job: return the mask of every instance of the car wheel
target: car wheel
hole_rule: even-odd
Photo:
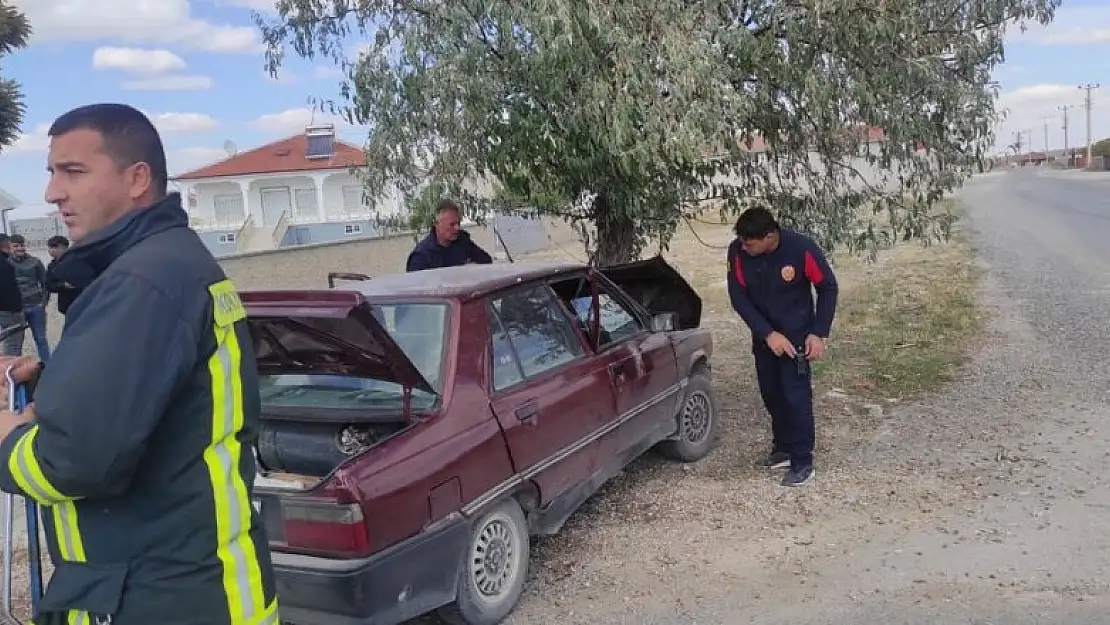
[[[458,580],[456,602],[437,611],[440,618],[452,625],[495,625],[507,617],[516,606],[523,589],[528,570],[530,541],[527,522],[519,504],[513,499],[508,499],[480,517],[473,523],[470,539]]]
[[[710,376],[706,370],[701,369],[694,372],[689,379],[683,403],[677,418],[679,426],[679,431],[675,438],[661,443],[659,449],[662,454],[670,459],[682,462],[694,462],[702,459],[709,453],[716,438],[719,425],[718,407]]]

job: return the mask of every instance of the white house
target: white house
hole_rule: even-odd
[[[303,133],[273,142],[192,171],[174,177],[186,202],[192,226],[217,255],[372,235],[381,220],[402,217],[403,209],[399,194],[391,193],[372,201],[364,200],[362,186],[353,171],[366,167],[366,157],[361,149],[338,139],[331,124],[307,127]]]

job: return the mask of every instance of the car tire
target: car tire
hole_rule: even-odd
[[[519,600],[528,574],[530,541],[527,521],[516,499],[507,499],[475,520],[459,574],[456,601],[438,610],[437,615],[449,625],[497,625],[511,613]]]
[[[717,401],[709,372],[703,368],[698,368],[690,376],[681,408],[677,418],[679,430],[674,439],[663,441],[658,448],[663,455],[672,460],[687,463],[699,461],[709,453],[717,437],[719,426],[719,417]]]

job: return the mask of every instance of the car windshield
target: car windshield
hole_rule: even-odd
[[[365,409],[401,409],[404,387],[394,382],[341,375],[317,374],[275,374],[260,376],[261,401],[264,406],[288,408]],[[447,342],[447,305],[438,303],[391,303],[372,306],[374,316],[436,392],[432,393],[413,388],[412,409],[418,411],[431,409],[436,403],[442,391],[441,382],[445,349]],[[340,337],[353,342],[341,333],[337,332]]]

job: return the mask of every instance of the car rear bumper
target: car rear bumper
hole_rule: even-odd
[[[338,560],[276,552],[272,554],[277,588],[280,617],[283,624],[304,625],[397,625],[454,601],[457,587],[458,569],[469,541],[470,525],[461,515],[452,515],[421,534],[368,558],[356,560]]]

